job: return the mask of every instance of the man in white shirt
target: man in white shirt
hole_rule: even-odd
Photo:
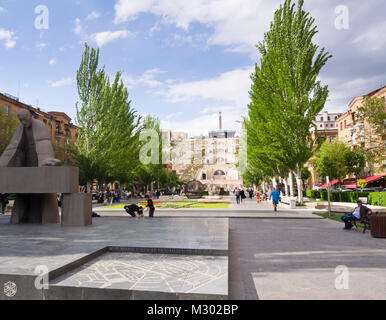
[[[342,220],[345,224],[345,230],[351,230],[352,226],[352,221],[355,220],[360,220],[361,218],[361,216],[365,216],[367,214],[371,215],[372,213],[372,211],[370,209],[363,205],[361,200],[359,200],[357,201],[358,207],[355,208],[354,212],[349,215],[346,215],[341,218]]]

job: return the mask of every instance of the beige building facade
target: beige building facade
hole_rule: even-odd
[[[366,97],[373,97],[386,99],[386,86],[383,87],[363,96],[357,96],[350,102],[348,111],[339,117],[337,121],[338,127],[339,140],[344,142],[352,148],[358,147],[362,147],[366,149],[380,149],[384,151],[386,148],[386,130],[384,130],[382,135],[377,135],[366,120],[363,121],[358,118],[358,109],[364,105]],[[385,154],[381,163],[375,163],[374,172],[371,172],[369,166],[366,166],[364,174],[367,175],[384,173],[383,165],[386,165],[386,156]],[[386,111],[386,103],[385,105],[385,113]]]

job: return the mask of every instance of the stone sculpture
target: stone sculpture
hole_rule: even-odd
[[[51,141],[47,128],[43,122],[32,118],[31,113],[27,110],[23,109],[18,113],[18,117],[21,123],[15,133],[8,146],[0,158],[0,167],[7,167],[11,168],[20,167],[43,167],[60,166],[62,161],[55,159]],[[15,203],[13,209],[11,220],[11,224],[26,223],[59,223],[60,221],[56,194],[17,194]],[[15,177],[15,179],[20,179],[24,177]],[[28,184],[29,180],[24,182]]]

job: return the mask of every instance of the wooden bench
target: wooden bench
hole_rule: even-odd
[[[366,215],[360,219],[352,220],[352,224],[358,229],[358,227],[357,223],[362,223],[364,225],[363,234],[365,234],[366,230],[370,230],[371,228],[371,216],[367,214],[368,215]],[[372,214],[374,215],[378,215],[378,212],[376,212]]]

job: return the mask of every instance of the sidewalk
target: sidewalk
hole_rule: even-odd
[[[237,205],[234,196],[231,199],[231,204],[229,209],[161,209],[155,210],[155,217],[173,217],[177,218],[181,217],[198,218],[254,218],[277,219],[320,219],[322,218],[311,213],[316,210],[304,209],[290,210],[287,205],[280,204],[277,212],[274,212],[272,202],[266,201],[259,204],[254,200],[246,199],[243,204]],[[94,208],[93,210],[103,217],[130,217],[123,209],[110,209]],[[148,216],[147,211],[145,211],[145,216]]]

